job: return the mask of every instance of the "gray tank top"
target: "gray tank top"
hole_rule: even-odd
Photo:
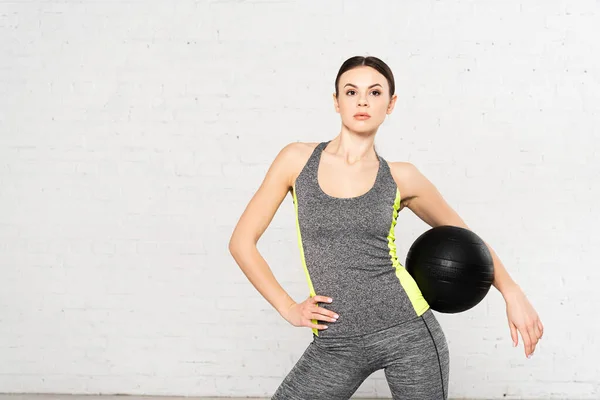
[[[333,298],[332,303],[318,303],[322,307],[339,313],[338,322],[316,321],[312,322],[328,325],[328,329],[320,330],[313,328],[313,334],[320,337],[352,337],[384,329],[422,315],[429,307],[415,282],[397,259],[394,233],[401,197],[387,162],[377,154],[379,166],[375,182],[371,189],[363,195],[349,198],[332,197],[322,190],[316,177],[323,149],[330,141],[321,143],[316,147],[294,183],[293,192],[298,240],[302,264],[305,271],[311,297],[317,294]]]

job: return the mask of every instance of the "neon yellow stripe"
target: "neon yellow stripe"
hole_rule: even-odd
[[[293,198],[295,207],[296,221],[298,244],[300,251],[302,265],[306,275],[307,280],[309,287],[309,292],[311,297],[314,297],[316,295],[309,273],[306,263],[305,258],[302,241],[299,221],[298,210],[298,202],[296,194],[295,183],[294,181],[293,192]],[[316,328],[312,328],[313,333],[318,336],[320,331]],[[316,319],[311,320],[313,324],[318,324]]]
[[[388,236],[388,246],[391,252],[389,252],[396,275],[409,298],[417,315],[420,316],[429,309],[429,305],[423,296],[418,286],[411,275],[407,271],[405,267],[400,264],[397,258],[395,239],[395,226],[397,222],[398,211],[400,210],[401,197],[399,189],[397,188],[393,211],[393,221]]]

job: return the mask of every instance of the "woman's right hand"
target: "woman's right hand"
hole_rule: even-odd
[[[327,329],[327,325],[315,324],[311,321],[314,320],[336,322],[339,316],[333,311],[318,306],[317,303],[331,303],[332,299],[325,296],[320,296],[316,295],[313,297],[309,297],[301,303],[295,303],[290,306],[283,315],[284,319],[285,319],[294,326],[299,327],[304,327],[315,328],[320,330]]]

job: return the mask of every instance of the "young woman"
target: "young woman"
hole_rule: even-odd
[[[382,368],[394,399],[428,400],[448,398],[449,356],[447,343],[442,329],[414,281],[397,259],[394,232],[398,212],[407,207],[430,226],[453,225],[469,229],[463,220],[446,202],[433,184],[413,164],[406,162],[386,162],[374,149],[375,135],[386,116],[392,112],[396,101],[394,78],[390,68],[378,58],[355,56],[343,62],[335,81],[334,107],[341,116],[341,131],[334,139],[320,143],[290,143],[282,149],[270,167],[263,182],[247,206],[234,230],[229,245],[230,252],[248,279],[281,316],[294,326],[312,328],[313,340],[271,399],[300,400],[318,400],[349,399],[367,377]],[[299,304],[293,300],[277,282],[256,245],[289,191],[292,195],[296,212],[297,233],[302,263],[310,289],[310,296]],[[521,333],[526,356],[530,357],[543,333],[543,326],[536,312],[520,288],[511,278],[491,247],[495,268],[494,285],[505,299],[508,322],[514,346],[518,343],[517,331]]]

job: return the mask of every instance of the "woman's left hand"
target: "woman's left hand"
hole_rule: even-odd
[[[506,310],[512,339],[515,347],[518,345],[518,340],[517,329],[521,335],[524,343],[525,354],[529,359],[533,354],[538,341],[542,338],[544,329],[537,313],[521,289],[517,288],[504,296],[506,303]]]

